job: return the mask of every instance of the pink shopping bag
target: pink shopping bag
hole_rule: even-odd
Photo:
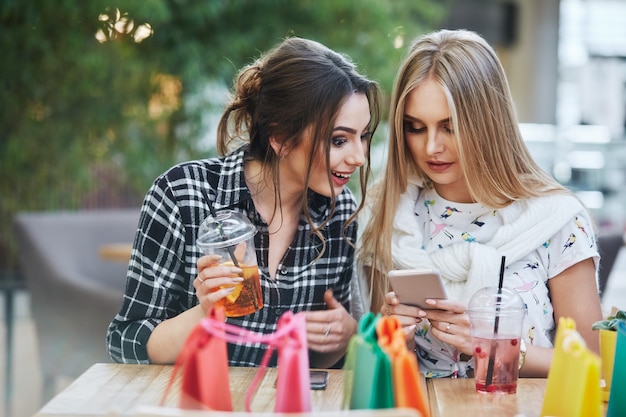
[[[199,323],[187,340],[170,379],[171,385],[179,368],[183,373],[180,408],[200,408],[225,411],[233,411],[228,376],[228,362],[226,348],[226,343],[260,343],[268,346],[258,370],[248,390],[245,401],[246,411],[251,412],[251,404],[259,384],[263,378],[272,353],[277,352],[277,387],[275,411],[285,413],[311,412],[311,402],[308,347],[306,336],[306,318],[304,314],[287,311],[279,318],[276,331],[270,334],[257,333],[225,322],[222,313],[212,313]],[[212,351],[204,347],[212,340]]]

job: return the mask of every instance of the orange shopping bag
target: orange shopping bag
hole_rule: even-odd
[[[583,339],[577,331],[574,320],[570,318],[561,318],[558,324],[552,362],[549,370],[544,399],[540,416],[571,417],[601,417],[601,412],[600,357],[588,349]]]
[[[378,343],[391,359],[393,387],[395,402],[395,406],[401,408],[411,408],[416,410],[424,417],[430,417],[430,410],[423,378],[419,371],[419,366],[415,354],[407,349],[405,335],[396,316],[383,316],[378,322],[376,328],[378,339]]]

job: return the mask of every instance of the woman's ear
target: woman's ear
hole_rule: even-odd
[[[287,147],[283,146],[283,141],[278,139],[274,136],[270,136],[270,145],[273,149],[277,157],[281,160],[289,153]]]

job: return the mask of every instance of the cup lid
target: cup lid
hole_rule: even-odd
[[[239,212],[232,210],[223,210],[216,213],[215,217],[210,215],[202,222],[199,228],[198,233],[197,245],[202,248],[232,246],[248,239],[255,235],[257,231],[255,227],[246,216]]]
[[[489,287],[485,287],[477,291],[471,298],[468,305],[467,312],[470,315],[480,315],[485,314],[494,315],[497,311],[500,316],[526,313],[526,306],[520,295],[514,290],[507,287],[499,289],[494,285]]]

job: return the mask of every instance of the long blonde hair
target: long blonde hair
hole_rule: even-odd
[[[412,45],[398,72],[390,105],[389,148],[384,176],[369,193],[371,212],[377,214],[370,217],[362,236],[359,256],[362,263],[371,267],[367,268],[372,310],[377,311],[384,301],[384,295],[388,290],[386,274],[393,266],[391,249],[392,227],[400,195],[406,191],[410,178],[421,181],[427,188],[433,184],[414,161],[404,138],[403,121],[406,96],[415,88],[427,79],[433,80],[441,85],[447,97],[461,166],[472,198],[487,207],[502,208],[516,201],[556,192],[562,193],[569,192],[540,168],[533,159],[521,136],[506,76],[496,53],[483,38],[473,32],[464,30],[441,30],[420,37]]]

